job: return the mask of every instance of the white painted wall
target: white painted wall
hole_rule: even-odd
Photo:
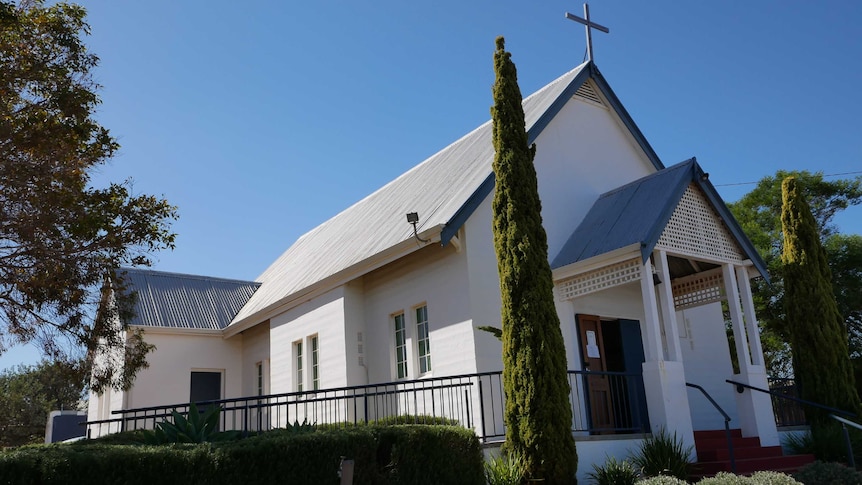
[[[404,312],[408,346],[408,375],[410,379],[471,373],[476,371],[472,326],[470,317],[469,290],[464,252],[458,253],[452,245],[441,247],[433,243],[419,251],[370,273],[363,278],[364,292],[365,337],[367,341],[365,358],[369,383],[396,381],[394,350],[395,344],[393,314]],[[418,366],[415,309],[423,304],[427,306],[428,313],[432,372],[420,376]]]
[[[536,139],[537,150],[534,162],[537,172],[544,224],[548,237],[549,259],[553,260],[600,194],[657,171],[608,109],[572,98]]]
[[[365,318],[365,300],[363,280],[359,279],[352,282],[345,286],[344,300],[345,308],[344,338],[346,346],[345,350],[347,365],[347,384],[351,386],[369,384],[366,361],[368,354],[380,352],[377,342],[369,340],[367,336]]]
[[[310,336],[317,335],[319,339],[320,388],[345,387],[347,383],[344,332],[344,287],[339,287],[270,319],[271,388],[273,394],[292,392],[296,390],[294,341],[303,341],[305,390],[311,390],[312,376]]]
[[[497,263],[493,240],[492,221],[492,202],[493,196],[489,195],[474,212],[466,223],[462,232],[462,244],[466,257],[470,312],[475,340],[476,367],[478,372],[502,371],[502,343],[490,333],[475,329],[479,326],[489,326],[501,328],[501,298]]]
[[[271,385],[269,381],[270,359],[270,330],[267,322],[245,330],[241,333],[242,349],[242,396],[257,396],[257,364],[262,362],[264,369],[264,394],[270,394]]]
[[[137,408],[189,402],[190,396],[191,371],[222,371],[222,398],[240,397],[243,393],[242,386],[242,337],[223,340],[220,332],[202,332],[148,328],[145,333],[145,341],[156,346],[156,350],[147,356],[150,367],[139,374],[132,389],[127,392],[125,408]]]
[[[685,368],[685,381],[702,386],[730,416],[732,427],[739,427],[737,407],[734,392],[734,387],[726,383],[726,379],[732,378],[732,370],[730,354],[720,302],[683,310],[677,312],[677,319],[680,335],[680,342]],[[688,397],[691,408],[692,423],[695,430],[724,429],[724,419],[698,390],[689,388]]]

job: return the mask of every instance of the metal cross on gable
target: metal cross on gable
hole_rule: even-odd
[[[587,3],[584,3],[584,18],[578,17],[568,12],[564,13],[566,18],[585,25],[587,43],[588,61],[592,61],[593,55],[591,32],[591,27],[605,33],[609,33],[609,29],[599,24],[595,23],[590,20],[589,7]]]

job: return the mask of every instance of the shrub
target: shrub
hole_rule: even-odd
[[[840,424],[836,422],[826,426],[820,426],[801,434],[791,434],[784,437],[783,445],[794,454],[812,454],[819,460],[826,462],[848,462],[847,451],[843,430]],[[851,441],[857,463],[862,457],[862,433],[854,429],[849,429]]]
[[[760,471],[753,474],[751,478],[756,485],[790,485],[799,484],[801,483],[792,477],[785,474],[771,471]]]
[[[639,485],[689,485],[686,481],[675,477],[664,475],[658,475],[660,476],[648,477],[636,483]]]
[[[792,476],[797,480],[807,485],[829,485],[833,484],[852,485],[858,485],[862,484],[862,475],[854,470],[838,463],[830,463],[818,461],[804,467]]]
[[[488,485],[520,485],[524,478],[524,469],[522,459],[517,455],[509,455],[504,453],[484,463],[484,467],[485,477]]]
[[[625,460],[619,461],[614,457],[607,457],[604,465],[592,464],[593,471],[586,475],[598,485],[631,485],[636,483],[640,477],[638,469],[632,464]]]
[[[477,436],[467,429],[444,426],[408,426],[380,427],[364,426],[337,430],[321,430],[297,434],[286,430],[266,433],[238,441],[199,444],[137,445],[113,445],[94,442],[84,445],[44,445],[25,447],[0,454],[0,484],[37,483],[61,484],[65,483],[112,484],[210,484],[215,485],[289,483],[337,484],[339,464],[342,456],[354,459],[354,483],[389,485],[420,483],[480,485],[484,483],[481,452]]]
[[[154,445],[170,443],[199,443],[234,440],[240,437],[240,431],[232,431],[218,432],[218,422],[221,408],[213,406],[203,412],[199,411],[195,403],[190,403],[187,417],[174,410],[171,414],[172,422],[167,419],[157,423],[154,430],[145,430],[140,433],[144,443]]]
[[[667,475],[684,480],[688,478],[690,472],[691,464],[689,457],[692,451],[692,446],[686,447],[676,434],[671,435],[663,429],[645,439],[636,453],[632,457],[633,464],[647,477],[662,475]]]
[[[770,471],[762,471],[754,473],[751,477],[739,476],[726,472],[720,472],[714,477],[705,478],[696,483],[699,485],[792,485],[801,483],[789,476],[784,474]]]

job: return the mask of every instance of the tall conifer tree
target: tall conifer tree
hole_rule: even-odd
[[[564,343],[553,299],[553,281],[547,253],[547,238],[542,223],[537,178],[533,164],[535,145],[529,146],[516,68],[504,46],[504,38],[497,37],[494,58],[496,79],[493,89],[494,105],[491,110],[493,125],[493,143],[496,152],[493,167],[496,179],[493,207],[493,228],[502,299],[503,375],[506,404],[505,414],[507,451],[523,457],[528,478],[543,478],[549,484],[575,484],[577,457],[571,429],[572,415],[569,403],[569,390]]]
[[[858,412],[860,407],[854,384],[852,369],[848,354],[847,336],[842,316],[838,309],[831,283],[831,272],[827,262],[826,254],[821,244],[817,225],[795,179],[789,176],[782,183],[782,212],[781,217],[784,239],[782,258],[784,275],[786,324],[794,357],[794,374],[801,387],[802,398],[844,410]],[[814,426],[826,425],[829,421],[828,412],[808,407],[805,414]]]

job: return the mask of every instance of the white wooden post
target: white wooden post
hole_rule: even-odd
[[[746,295],[747,271],[743,268],[736,268],[731,264],[724,264],[722,270],[740,370],[740,374],[732,376],[734,380],[759,388],[768,388],[768,383],[765,368],[762,364],[762,351],[753,309],[753,303],[749,287]],[[746,389],[735,394],[739,418],[739,423],[743,436],[759,437],[762,446],[776,446],[780,444],[774,418],[771,396],[761,392]],[[740,303],[740,294],[737,283],[743,288],[742,305],[747,305],[745,320]],[[755,359],[750,358],[749,347],[752,355],[759,355]],[[746,271],[743,278],[740,270]]]
[[[664,354],[660,328],[661,322],[658,315],[655,286],[653,280],[651,263],[648,258],[643,264],[640,284],[644,309],[644,342],[646,361],[643,365],[643,377],[646,401],[651,425],[653,433],[663,429],[676,434],[686,446],[694,447],[693,428],[682,361],[667,361]],[[678,337],[671,337],[675,332],[667,336],[678,344]],[[672,347],[669,341],[668,346]]]
[[[659,250],[656,266],[661,283],[658,286],[659,299],[662,315],[662,321],[667,348],[668,360],[682,362],[682,353],[679,338],[679,330],[677,322],[670,275],[667,259],[667,255],[665,251]]]

